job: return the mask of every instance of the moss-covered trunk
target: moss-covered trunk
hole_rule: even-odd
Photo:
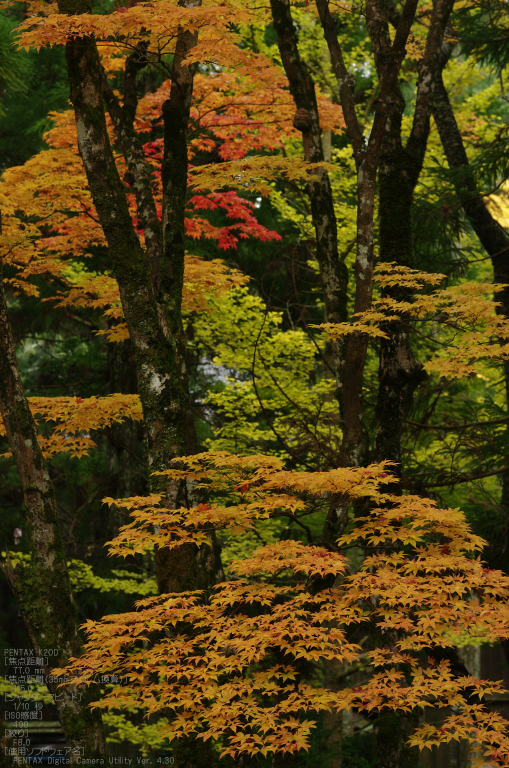
[[[423,59],[420,64],[419,79],[411,132],[405,147],[402,142],[402,120],[405,104],[398,82],[393,85],[392,104],[385,129],[379,172],[379,237],[381,262],[394,262],[401,267],[413,267],[412,216],[413,195],[423,166],[429,132],[435,82],[444,33],[454,0],[439,0],[434,5]],[[374,457],[377,462],[386,459],[396,462],[395,473],[401,474],[403,457],[402,452],[405,423],[411,408],[415,389],[426,377],[423,367],[414,357],[407,325],[403,319],[386,325],[387,338],[381,340],[379,363],[379,384],[377,397]],[[415,768],[418,764],[418,750],[409,746],[406,740],[418,723],[414,713],[382,713],[375,724],[377,761],[380,768]],[[404,289],[396,286],[386,290],[386,294],[395,300],[408,301],[412,296]],[[396,483],[389,491],[400,493],[400,486]]]
[[[62,540],[55,498],[47,467],[38,441],[37,430],[25,393],[15,353],[15,345],[9,321],[1,271],[0,274],[0,411],[12,453],[22,481],[26,521],[26,532],[30,548],[30,564],[23,566],[8,560],[4,569],[10,584],[18,599],[20,610],[36,655],[46,657],[50,664],[46,669],[48,675],[52,668],[66,666],[71,656],[79,656],[81,649],[76,613],[67,566],[66,554]],[[87,708],[97,697],[96,686],[86,688],[82,685],[59,688],[56,703],[72,764],[83,754],[92,759],[105,756],[105,742],[100,714]],[[49,690],[55,696],[58,684],[46,680]]]
[[[141,44],[126,63],[125,89],[123,104],[111,89],[101,65],[95,41],[90,38],[70,39],[65,47],[72,102],[75,110],[79,147],[95,207],[108,244],[114,274],[118,282],[123,309],[135,355],[138,386],[147,437],[149,472],[156,472],[169,468],[172,462],[192,449],[189,428],[189,393],[181,312],[184,271],[184,218],[187,187],[187,134],[193,86],[194,70],[183,63],[188,52],[196,44],[197,35],[181,28],[177,37],[173,66],[170,98],[163,105],[165,140],[163,167],[163,221],[159,222],[151,184],[152,169],[144,159],[142,146],[133,127],[136,110],[136,71],[144,65],[144,48]],[[210,546],[161,549],[156,552],[157,579],[160,592],[205,589],[222,577],[221,562],[212,540]],[[138,215],[146,234],[146,248],[142,247],[132,222],[125,189],[117,169],[106,126],[105,103],[111,116],[118,143],[128,166],[129,182],[136,192]],[[173,744],[176,767],[196,768],[214,763],[214,754],[210,744],[186,738]],[[193,502],[186,481],[175,482],[160,476],[150,478],[150,491],[161,493],[168,508],[187,507]],[[181,5],[191,7],[200,4],[199,0],[182,0]],[[70,12],[62,0],[60,11]],[[74,12],[83,12],[75,2]]]
[[[441,0],[434,5],[424,55],[419,66],[419,78],[411,132],[406,145],[402,143],[402,117],[405,105],[398,82],[394,83],[392,105],[384,137],[379,175],[380,213],[379,237],[380,241],[380,261],[395,262],[398,266],[413,267],[412,220],[413,195],[423,166],[430,126],[435,84],[440,67],[440,59],[445,29],[455,0]],[[415,389],[425,377],[422,367],[415,359],[412,353],[409,334],[403,318],[401,322],[389,323],[386,329],[389,337],[381,342],[379,373],[379,385],[376,414],[375,460],[390,459],[398,463],[397,471],[401,471],[403,433]],[[387,290],[387,294],[397,300],[408,300],[412,297],[398,286]],[[401,20],[396,15],[392,20],[399,27]]]
[[[387,459],[396,462],[394,473],[400,476],[402,467],[402,446],[405,424],[412,406],[413,394],[416,387],[427,377],[422,366],[413,356],[408,324],[403,320],[389,323],[383,328],[388,336],[380,341],[378,394],[377,394],[374,457],[378,462]],[[379,170],[379,239],[380,259],[382,263],[393,262],[402,267],[413,268],[412,215],[413,193],[422,163],[415,163],[413,158],[403,147],[401,141],[401,125],[404,103],[401,94],[388,121]],[[411,301],[411,292],[396,285],[385,289],[384,295],[396,301]],[[399,485],[390,490],[399,493]],[[420,160],[425,155],[421,151]]]
[[[174,132],[166,143],[172,151],[165,151],[164,169],[165,192],[162,233],[154,220],[155,205],[147,178],[151,170],[145,163],[135,161],[139,153],[138,140],[127,124],[134,119],[131,99],[127,108],[115,102],[100,63],[95,40],[85,38],[68,40],[66,54],[72,100],[75,110],[80,151],[97,213],[108,244],[114,274],[118,282],[123,309],[135,353],[138,385],[147,436],[149,472],[167,469],[175,458],[188,452],[188,429],[189,395],[181,314],[181,304],[184,264],[184,211],[187,182],[187,125],[192,87],[192,71],[180,65],[182,83],[178,82],[179,75],[178,56],[175,57],[175,77],[172,91],[186,91],[187,107],[171,97],[162,110],[166,123]],[[206,587],[214,580],[221,567],[212,548],[207,557],[198,559],[196,548],[183,548],[170,552],[158,552],[158,581],[161,591],[176,591]],[[103,92],[120,135],[119,140],[139,192],[138,207],[141,220],[151,232],[146,251],[142,247],[132,222],[124,186],[116,166],[106,126]],[[186,485],[152,478],[151,489],[163,493],[168,507],[185,506],[189,503]],[[184,57],[189,44],[188,33],[181,32],[177,46]],[[173,107],[173,116],[166,115]]]

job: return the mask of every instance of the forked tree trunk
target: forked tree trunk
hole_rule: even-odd
[[[372,297],[375,183],[379,172],[380,216],[380,257],[382,261],[394,261],[403,266],[412,265],[412,228],[411,213],[414,189],[422,167],[429,129],[434,77],[438,65],[444,30],[452,7],[452,0],[438,0],[434,7],[421,69],[412,132],[407,146],[403,148],[401,138],[401,120],[404,104],[398,83],[398,73],[405,54],[405,44],[416,13],[416,2],[407,2],[397,19],[394,42],[389,33],[388,6],[378,0],[366,2],[366,21],[373,46],[380,87],[380,93],[369,141],[365,141],[357,118],[353,96],[354,80],[347,71],[327,0],[316,0],[317,6],[340,90],[342,106],[358,172],[358,213],[355,312],[363,312],[370,308]],[[386,329],[389,337],[381,343],[375,448],[375,460],[391,459],[401,465],[403,432],[414,389],[424,377],[421,367],[412,354],[408,332],[403,322],[390,324]],[[363,406],[362,390],[368,338],[353,334],[348,341],[345,363],[344,389],[349,393],[344,407],[342,464],[360,464],[366,460],[368,448],[363,425]],[[381,768],[401,768],[417,763],[416,751],[406,746],[406,735],[414,725],[412,717],[381,714],[377,722],[377,757]]]
[[[393,47],[390,38],[383,8],[379,3],[368,0],[366,10],[371,37],[378,36],[374,42],[376,52],[390,55],[379,55],[377,63],[382,89],[374,125],[368,143],[364,139],[356,114],[353,93],[355,81],[346,69],[332,18],[326,0],[317,0],[317,5],[337,77],[346,124],[352,143],[358,176],[357,253],[355,269],[355,294],[354,313],[363,312],[371,307],[373,285],[376,178],[387,118],[391,115],[394,91],[400,66],[404,56],[404,47],[415,14],[416,0],[408,0]],[[294,125],[302,131],[306,159],[317,162],[323,160],[320,126],[313,81],[300,58],[288,0],[271,0],[272,15],[282,59],[297,109]],[[341,363],[338,370],[342,395],[342,417],[343,437],[340,460],[341,466],[362,465],[367,459],[368,446],[364,421],[364,406],[362,393],[368,341],[364,335],[352,334],[348,338],[344,355],[341,348]],[[330,223],[329,209],[333,210],[333,202],[329,184],[326,195],[320,195],[318,185],[309,186],[314,221],[318,236],[321,214]],[[331,499],[330,508],[322,538],[334,545],[337,533],[339,499]],[[330,729],[341,732],[341,717],[331,715],[328,724]],[[327,302],[326,285],[320,265],[326,306]],[[328,663],[327,673],[332,676],[334,663]],[[397,747],[401,752],[402,746],[398,739]],[[317,236],[317,254],[320,243]]]
[[[151,170],[143,158],[141,147],[133,127],[136,109],[135,70],[143,65],[143,46],[127,62],[125,99],[122,107],[107,84],[94,39],[69,39],[65,48],[72,101],[75,111],[80,152],[94,203],[109,249],[114,274],[119,286],[123,310],[136,358],[138,386],[147,436],[149,472],[169,469],[173,460],[189,452],[189,393],[181,312],[184,265],[184,213],[187,189],[187,132],[193,85],[193,68],[182,65],[186,54],[196,43],[196,35],[182,29],[178,35],[173,65],[171,95],[163,106],[164,133],[163,188],[163,226],[157,220],[150,178]],[[206,589],[223,576],[217,549],[212,542],[209,547],[184,546],[170,550],[160,548],[156,553],[157,579],[160,592]],[[105,101],[110,112],[137,194],[138,214],[148,237],[144,250],[132,222],[124,186],[117,169],[106,126]],[[184,737],[172,744],[177,768],[198,768],[215,763],[211,743]],[[150,490],[163,494],[165,505],[171,508],[190,506],[189,490],[185,482],[152,476]],[[84,12],[78,0],[70,8],[68,0],[61,0],[59,10],[68,13]],[[201,4],[193,0],[183,0],[181,4],[187,7]]]
[[[357,171],[357,249],[355,269],[355,290],[354,313],[362,313],[369,309],[372,301],[374,258],[376,180],[386,123],[392,109],[394,94],[398,87],[398,76],[405,53],[405,45],[415,16],[417,0],[406,0],[392,43],[388,32],[385,6],[377,0],[368,0],[366,4],[366,18],[375,53],[376,64],[380,83],[380,94],[369,139],[365,139],[356,112],[354,96],[355,78],[346,68],[334,21],[327,0],[315,0],[331,58],[331,62],[337,79],[346,127],[350,138]],[[342,466],[358,466],[366,462],[368,457],[367,433],[364,423],[363,385],[369,338],[364,334],[355,333],[348,336],[345,354],[343,384],[343,437],[340,460]]]
[[[435,79],[439,68],[439,58],[445,30],[454,0],[438,0],[434,5],[424,56],[421,62],[416,102],[411,133],[405,148],[402,143],[402,118],[405,105],[398,83],[394,84],[393,105],[386,127],[379,173],[380,217],[380,258],[382,262],[395,262],[399,266],[413,267],[412,216],[413,195],[423,166],[429,132]],[[396,462],[395,473],[400,475],[402,467],[402,444],[406,420],[411,409],[415,389],[426,377],[423,367],[415,358],[412,352],[409,332],[403,319],[386,325],[387,338],[380,340],[379,383],[376,411],[375,460],[389,459]],[[380,768],[414,768],[418,763],[418,750],[407,745],[408,738],[419,722],[413,713],[382,713],[375,723],[377,757]],[[409,292],[396,286],[385,291],[387,295],[396,300],[410,300]],[[402,491],[398,483],[387,490],[398,493]],[[385,17],[385,27],[388,33],[388,21]]]
[[[66,53],[72,99],[77,121],[79,147],[95,207],[107,242],[115,276],[118,282],[123,309],[136,357],[138,387],[147,435],[149,472],[167,469],[175,458],[188,452],[188,429],[189,395],[181,312],[184,265],[184,210],[187,185],[187,127],[192,90],[192,68],[182,66],[182,59],[195,42],[194,36],[184,31],[179,34],[174,64],[173,85],[170,98],[163,106],[165,129],[163,224],[162,229],[154,219],[155,204],[148,179],[151,169],[139,159],[140,145],[132,129],[135,109],[130,98],[127,108],[116,104],[106,84],[95,41],[89,38],[73,38],[67,42]],[[204,563],[211,569],[205,573],[198,561],[196,547],[183,547],[170,551],[157,552],[157,575],[160,591],[178,591],[208,587],[222,570],[213,549]],[[117,170],[106,127],[103,92],[120,136],[120,142],[138,193],[139,216],[150,235],[144,251],[132,222],[124,186]],[[151,490],[163,493],[168,507],[188,506],[187,484],[151,477]]]

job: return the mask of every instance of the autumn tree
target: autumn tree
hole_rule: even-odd
[[[448,659],[435,660],[434,649],[449,648],[463,632],[495,637],[508,633],[504,611],[507,576],[484,568],[479,560],[468,555],[483,544],[469,532],[461,512],[438,509],[435,503],[418,497],[388,495],[382,487],[394,481],[387,462],[362,469],[340,469],[319,473],[287,472],[279,459],[260,456],[244,457],[207,453],[186,459],[187,468],[167,471],[176,477],[189,476],[209,489],[212,503],[161,514],[161,494],[115,501],[131,511],[132,521],[111,544],[111,551],[129,553],[159,544],[178,548],[188,542],[199,544],[207,538],[209,526],[218,529],[232,525],[239,532],[278,512],[312,516],[330,493],[373,500],[372,512],[352,526],[346,521],[336,549],[290,541],[264,546],[243,561],[231,564],[236,578],[217,585],[209,600],[198,590],[139,601],[138,612],[105,617],[102,622],[89,622],[87,652],[66,670],[72,677],[90,681],[98,670],[120,671],[128,676],[129,685],[113,691],[100,704],[104,708],[140,707],[148,713],[173,711],[174,716],[162,726],[169,739],[196,732],[205,740],[222,737],[223,755],[290,753],[309,748],[309,734],[314,724],[304,713],[356,706],[366,710],[410,712],[422,706],[455,706],[454,714],[440,728],[424,724],[412,737],[412,744],[424,747],[454,738],[467,739],[493,765],[505,765],[509,756],[504,721],[489,714],[476,699],[498,688],[471,676],[455,675]],[[303,662],[318,663],[330,657],[379,669],[364,686],[334,692],[307,684]],[[369,553],[359,571],[343,553],[360,543]],[[356,625],[378,640],[368,649],[362,647]],[[175,627],[177,634],[161,640],[161,629]],[[227,490],[233,506],[223,504]],[[331,576],[334,587],[323,588]]]
[[[353,707],[376,714],[379,765],[401,765],[416,754],[405,747],[405,730],[425,701],[462,707],[440,730],[423,725],[412,743],[420,746],[447,740],[454,730],[499,765],[508,759],[500,721],[478,707],[475,692],[490,691],[466,673],[453,649],[458,637],[505,638],[504,577],[482,569],[473,556],[480,544],[452,512],[439,511],[427,499],[400,495],[401,486],[413,492],[420,481],[409,473],[404,441],[415,395],[434,373],[450,379],[477,375],[482,361],[506,356],[506,312],[494,315],[489,288],[477,283],[448,286],[449,275],[415,261],[420,245],[414,210],[422,198],[433,111],[446,147],[458,137],[440,81],[456,22],[449,2],[419,8],[411,1],[398,8],[374,2],[358,18],[344,5],[300,8],[275,0],[266,9],[207,4],[139,4],[101,16],[84,5],[61,4],[58,15],[38,9],[20,26],[23,45],[64,44],[86,188],[69,115],[58,116],[47,154],[4,177],[18,192],[3,191],[8,279],[14,289],[26,289],[37,272],[60,282],[59,306],[105,309],[108,325],[101,330],[112,342],[130,338],[139,392],[99,401],[32,401],[32,412],[56,422],[56,430],[40,445],[48,456],[60,451],[86,452],[94,441],[83,430],[104,428],[127,416],[145,421],[151,496],[115,502],[115,509],[136,509],[133,525],[121,533],[118,554],[155,547],[159,591],[167,595],[139,614],[92,623],[89,655],[75,663],[74,670],[119,669],[131,675],[131,689],[113,694],[117,702],[157,713],[153,692],[173,715],[164,725],[170,738],[196,733],[226,740],[226,754],[276,753],[276,761],[306,745],[311,729],[302,712]],[[267,197],[291,221],[310,231],[322,289],[327,343],[305,322],[277,337],[278,318],[238,287],[245,278],[185,253],[186,238],[208,238],[224,248],[248,236],[275,243],[281,236],[261,225],[245,190]],[[238,382],[209,400],[227,416],[245,414],[215,437],[236,449],[239,425],[248,454],[271,432],[272,451],[288,461],[286,469],[269,455],[255,461],[210,454],[200,471],[168,469],[177,457],[198,450],[189,406],[188,345],[239,372]],[[241,586],[230,580],[209,591],[223,575],[213,536],[235,537],[234,517],[246,538],[264,520],[288,519],[305,533],[306,545],[279,542],[234,567],[253,581]],[[360,120],[355,75],[344,63],[349,54],[341,14],[350,13],[346,36],[358,23],[372,52],[373,93]],[[372,677],[357,690],[317,690],[309,684],[311,662],[335,660],[355,668],[369,657]],[[65,262],[76,249],[82,255],[95,244],[107,247],[113,274],[65,273]],[[324,80],[341,103],[342,111],[316,91],[317,65],[305,44],[305,24],[331,59]],[[5,390],[3,412],[14,456],[20,465],[44,474],[41,456],[27,457],[12,424],[14,386]],[[346,239],[337,222],[347,219],[337,200],[353,174],[355,181],[353,245],[340,254],[339,243]],[[13,344],[5,330],[5,381],[14,376],[31,442],[36,432],[14,363]],[[504,234],[485,206],[463,202],[481,240],[481,218],[505,245]],[[159,668],[156,654],[169,651],[161,632],[172,635],[175,665],[185,664],[190,677],[183,681],[175,667]],[[336,164],[325,162],[322,132],[344,124],[347,130],[337,140]],[[150,67],[160,68],[164,84],[142,96],[136,83]],[[331,370],[334,386],[321,369],[313,385],[301,371],[316,354]],[[227,325],[221,309],[240,307],[246,333]],[[348,577],[342,551],[354,544],[364,557]],[[415,340],[434,334],[449,360],[432,355]],[[185,339],[181,303],[195,311],[194,339]],[[366,658],[356,645],[361,622],[369,626]],[[259,34],[271,21],[280,56]],[[297,217],[298,183],[305,183],[304,216]],[[204,211],[239,219],[216,227]],[[418,609],[423,604],[439,618],[431,629]],[[223,482],[208,476],[222,466],[236,479]],[[226,503],[207,502],[204,491],[226,495]],[[213,681],[212,690],[197,695],[205,674]],[[150,652],[139,649],[135,637],[156,643]],[[362,484],[363,471],[376,478],[368,493]],[[401,88],[403,76],[415,82],[415,94]],[[213,754],[195,746],[197,764]],[[350,282],[345,261],[356,247]],[[40,567],[34,539],[33,568],[48,566],[46,554]],[[58,524],[52,507],[53,536],[58,540]],[[275,641],[278,620],[287,634]],[[435,598],[449,589],[462,597]],[[275,575],[275,585],[265,588],[267,573]],[[225,701],[237,719],[224,718]],[[372,386],[374,405],[363,393]],[[208,299],[210,282],[220,288]],[[504,263],[490,243],[489,254]],[[387,475],[383,461],[394,461]]]
[[[162,228],[152,186],[152,165],[146,156],[134,131],[135,105],[129,103],[135,96],[135,86],[130,74],[147,63],[147,47],[140,43],[136,52],[127,58],[124,105],[120,105],[107,83],[92,39],[76,37],[69,41],[67,50],[72,96],[75,103],[81,154],[88,174],[92,197],[110,253],[117,260],[115,269],[124,314],[138,364],[138,388],[143,402],[146,396],[144,420],[149,436],[148,455],[151,468],[165,468],[172,457],[192,448],[193,435],[188,416],[187,391],[181,316],[184,248],[184,207],[187,184],[187,127],[193,82],[193,68],[183,67],[181,60],[196,43],[196,36],[180,29],[176,18],[176,51],[172,66],[173,87],[167,97],[160,101],[165,134],[162,169]],[[159,589],[181,589],[207,583],[213,572],[220,572],[220,565],[206,559],[197,571],[196,547],[190,546],[179,551],[176,562],[172,550],[157,550]],[[119,144],[123,150],[129,187],[135,190],[138,221],[141,225],[146,252],[142,252],[135,224],[132,220],[125,188],[118,173],[110,146],[102,104],[103,90]],[[82,138],[89,134],[90,104],[82,102],[84,95],[91,97],[90,83],[95,87],[94,105],[100,122],[93,122],[97,134],[92,142]],[[188,492],[181,482],[168,491],[170,505],[182,501]],[[240,215],[252,225],[255,221],[235,198],[228,194],[223,200],[229,209],[234,203]],[[8,429],[14,455],[20,464],[18,444]],[[14,402],[7,391],[5,402],[5,419]],[[81,81],[77,70],[86,65],[88,83]],[[146,271],[145,256],[152,265],[152,275]],[[204,25],[209,24],[210,10],[203,14]],[[121,199],[124,220],[119,216],[117,205]],[[12,340],[6,353],[12,356]],[[148,315],[142,309],[144,300],[147,304]],[[110,189],[106,198],[100,190]],[[113,186],[103,185],[113,178]],[[17,253],[24,247],[16,243]],[[66,430],[70,429],[70,421],[66,419]],[[194,206],[201,207],[197,197]]]

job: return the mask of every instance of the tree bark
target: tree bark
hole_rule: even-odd
[[[128,168],[128,175],[126,179],[135,191],[139,219],[144,229],[146,258],[149,269],[153,274],[157,273],[162,243],[162,229],[154,198],[153,189],[152,165],[147,161],[142,144],[134,128],[137,105],[136,74],[147,64],[146,47],[140,44],[137,51],[127,58],[125,68],[124,105],[120,104],[118,99],[109,84],[104,71],[102,83],[104,101],[115,128],[121,150]]]
[[[474,232],[491,258],[494,271],[494,282],[509,285],[509,235],[491,214],[478,187],[471,169],[461,134],[443,80],[442,73],[438,72],[433,109],[433,116],[439,132],[443,147],[450,169],[464,169],[464,173],[454,181],[456,192]],[[497,294],[497,301],[502,302],[501,313],[509,318],[509,287]]]
[[[413,267],[412,216],[413,196],[423,165],[429,133],[435,83],[440,67],[440,55],[445,29],[455,0],[440,0],[434,5],[423,59],[420,64],[416,104],[411,132],[407,144],[403,148],[401,135],[402,119],[405,104],[398,82],[394,87],[393,107],[387,122],[379,173],[380,216],[379,233],[381,262],[395,262],[399,266]],[[400,322],[389,323],[385,329],[389,336],[380,343],[379,385],[376,412],[375,460],[389,459],[396,462],[395,473],[401,475],[402,455],[402,443],[406,421],[411,410],[415,389],[427,378],[422,366],[415,358],[412,352],[408,325],[404,319]],[[385,290],[385,295],[397,300],[408,301],[411,297],[410,292],[395,286]],[[392,490],[400,492],[397,483]]]
[[[119,423],[113,423],[106,432],[108,451],[109,471],[108,496],[115,498],[123,498],[146,495],[148,484],[143,423],[133,420],[126,420]],[[108,345],[109,389],[110,394],[137,394],[136,362],[132,342],[128,339],[122,343],[113,343]],[[118,535],[119,528],[127,522],[125,512],[112,504],[103,525],[103,530],[100,538],[107,541]]]
[[[192,450],[188,432],[189,406],[185,349],[185,336],[182,324],[182,294],[184,277],[185,235],[185,210],[188,181],[188,155],[187,136],[193,89],[195,65],[187,66],[184,61],[188,53],[198,42],[198,33],[181,30],[178,35],[172,73],[172,86],[169,99],[162,106],[164,126],[164,153],[162,169],[163,195],[163,239],[160,261],[154,271],[155,294],[161,319],[168,323],[170,333],[174,341],[174,356],[181,380],[186,382],[186,424],[186,452]],[[198,583],[203,587],[209,586],[220,578],[222,573],[215,546],[201,550],[205,557],[201,563],[197,556],[198,550],[194,545],[187,545],[174,549],[157,550],[156,555],[159,588],[161,592],[197,588]],[[173,502],[178,506],[178,495],[184,493],[188,504],[191,500],[189,496],[190,490],[182,483]],[[201,0],[186,0],[180,4],[190,7],[201,5]],[[204,582],[201,574],[208,576]]]
[[[402,147],[401,136],[402,119],[405,103],[398,84],[392,111],[387,122],[379,172],[379,245],[381,262],[395,262],[400,266],[413,267],[412,209],[414,189],[421,167],[412,168],[414,158]],[[404,319],[386,324],[383,328],[388,337],[380,339],[379,370],[379,384],[377,396],[374,453],[375,460],[380,461],[388,459],[397,463],[392,472],[401,475],[402,441],[406,418],[411,407],[413,390],[424,377],[422,369],[412,354],[409,331]],[[411,297],[411,292],[394,285],[384,290],[383,296],[399,301],[408,301]],[[400,485],[396,483],[390,490],[397,493]]]
[[[53,488],[38,440],[37,429],[25,393],[16,357],[14,340],[8,316],[1,271],[0,272],[0,411],[5,427],[10,447],[19,472],[23,488],[27,533],[31,558],[28,566],[15,565],[8,559],[4,570],[17,599],[31,641],[37,656],[45,656],[49,662],[47,673],[56,667],[64,667],[72,656],[79,656],[82,648],[78,630],[77,619]],[[72,685],[57,690],[57,684],[47,680],[47,687],[54,696],[67,745],[71,748],[70,761],[75,764],[80,754],[93,758],[105,757],[106,748],[100,713],[87,707],[98,698],[96,686]],[[58,656],[46,655],[43,651],[58,649]]]
[[[422,170],[429,133],[435,79],[439,68],[439,58],[445,30],[454,0],[438,0],[434,5],[424,56],[421,62],[412,130],[406,146],[402,144],[402,120],[405,104],[398,82],[394,82],[393,103],[386,125],[379,172],[379,226],[380,258],[381,262],[395,262],[399,266],[413,267],[412,209],[414,191]],[[376,461],[390,459],[396,463],[395,474],[401,476],[402,460],[402,441],[415,390],[426,377],[422,366],[413,356],[408,326],[404,319],[387,324],[384,329],[388,335],[380,344],[379,372],[374,453]],[[375,724],[377,757],[380,768],[412,768],[418,762],[418,751],[407,744],[408,737],[417,724],[417,718],[412,714],[381,713]],[[411,298],[409,291],[396,286],[386,289],[384,294],[396,300],[407,301]],[[390,492],[401,493],[399,482],[388,488]],[[387,17],[384,21],[388,32]]]
[[[164,132],[163,187],[163,223],[158,220],[150,179],[150,170],[143,157],[143,150],[133,128],[136,106],[136,96],[133,72],[143,61],[128,60],[126,76],[126,98],[123,108],[119,105],[106,82],[95,42],[92,38],[69,39],[65,47],[72,102],[75,110],[79,147],[95,207],[106,239],[136,360],[138,386],[147,436],[149,472],[168,469],[174,459],[189,452],[189,393],[181,312],[184,265],[184,216],[187,188],[187,131],[192,94],[194,69],[183,65],[183,60],[197,39],[193,32],[179,30],[173,64],[171,95],[163,106]],[[158,588],[161,593],[208,588],[223,575],[217,546],[211,541],[210,546],[197,547],[188,545],[173,549],[160,549],[155,553]],[[137,198],[139,216],[148,235],[147,246],[144,251],[132,222],[124,186],[117,169],[106,126],[104,98],[108,104]],[[178,768],[199,768],[216,762],[211,743],[188,737],[171,744]],[[192,501],[187,483],[151,475],[150,491],[163,494],[164,503],[168,508],[189,507]],[[188,7],[196,6],[195,0],[182,1]]]
[[[331,61],[338,83],[342,107],[357,169],[357,249],[355,271],[356,282],[354,313],[364,313],[371,305],[373,287],[376,179],[386,124],[398,86],[398,76],[405,53],[405,45],[414,19],[417,6],[416,0],[406,0],[392,44],[389,35],[385,7],[379,0],[369,0],[366,4],[366,18],[375,53],[375,60],[380,83],[380,93],[368,142],[364,137],[356,112],[354,98],[355,78],[346,68],[334,21],[327,0],[315,0],[331,57]],[[366,335],[356,333],[349,335],[346,345],[343,386],[344,394],[343,419],[343,438],[340,459],[341,466],[361,466],[367,460],[368,450],[367,434],[363,418],[364,409],[362,388],[369,340]]]
[[[75,110],[80,150],[96,210],[107,241],[115,275],[119,285],[123,309],[136,357],[138,386],[147,434],[149,470],[158,471],[168,468],[175,458],[188,452],[188,422],[189,400],[181,306],[184,264],[184,211],[187,182],[187,126],[192,88],[192,70],[182,66],[182,61],[195,36],[183,31],[179,35],[174,65],[172,95],[164,105],[165,137],[163,228],[159,227],[146,162],[139,162],[141,147],[129,124],[134,117],[132,98],[128,108],[121,109],[107,89],[95,42],[91,38],[70,39],[65,47],[72,99]],[[156,556],[158,585],[161,592],[206,588],[222,573],[215,549],[211,548],[206,557],[198,559],[196,547],[182,547],[169,551],[159,551]],[[121,146],[132,174],[142,222],[150,232],[145,252],[133,225],[123,184],[117,170],[106,127],[103,96],[105,90],[114,122],[118,127]],[[188,491],[185,483],[151,477],[151,491],[163,493],[168,507],[188,506]]]
[[[408,0],[398,18],[394,43],[390,37],[386,4],[375,0],[366,2],[366,21],[373,46],[380,87],[380,95],[369,140],[365,141],[357,117],[353,95],[356,80],[347,71],[327,0],[316,1],[339,87],[342,106],[358,172],[358,211],[355,312],[363,313],[371,306],[374,257],[374,209],[377,171],[379,175],[380,255],[381,261],[393,261],[409,267],[413,263],[411,214],[414,190],[422,168],[429,130],[434,77],[437,68],[444,30],[452,5],[452,0],[435,3],[420,74],[412,132],[407,146],[402,148],[401,123],[405,104],[399,86],[398,75],[405,52],[405,45],[415,16],[417,3]],[[404,322],[387,325],[388,338],[381,343],[375,448],[375,460],[390,459],[401,464],[403,431],[415,388],[424,377],[422,367],[413,356]],[[342,464],[361,464],[366,460],[368,448],[364,426],[362,389],[368,344],[368,337],[353,334],[348,340],[345,364],[345,389],[349,394],[344,407]],[[406,743],[407,735],[415,725],[414,719],[405,715],[381,714],[376,724],[377,756],[380,768],[400,768],[417,764],[416,749],[409,749]],[[392,296],[409,299],[398,290],[390,290]]]
[[[316,238],[316,252],[323,287],[326,321],[333,323],[345,322],[347,318],[347,301],[348,273],[345,263],[338,255],[337,228],[332,191],[328,174],[323,168],[313,172],[313,178],[307,186]],[[289,0],[271,0],[272,19],[277,36],[279,49],[291,92],[296,108],[294,127],[302,132],[304,154],[307,161],[315,163],[324,162],[323,144],[314,81],[299,54],[296,31],[293,24]],[[333,370],[337,382],[339,403],[343,403],[343,372],[344,344],[335,340],[331,345]]]
[[[509,286],[509,234],[492,216],[478,187],[466,153],[461,133],[440,71],[437,76],[436,93],[433,111],[433,116],[438,129],[448,164],[451,169],[463,169],[462,175],[454,180],[456,192],[471,225],[482,245],[491,258],[494,276],[494,282]],[[496,311],[509,319],[509,287],[496,294],[496,299],[500,304]],[[501,505],[509,513],[509,473],[503,472],[502,479]],[[505,360],[504,367],[506,403],[509,403],[509,363]],[[507,661],[509,662],[509,642],[504,640],[502,644]]]

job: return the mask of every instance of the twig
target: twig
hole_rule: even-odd
[[[499,417],[501,418],[485,421],[480,421],[448,426],[450,425],[428,425],[408,420],[405,422],[422,429],[442,431],[455,431],[472,427],[494,425],[509,422],[509,417]]]

